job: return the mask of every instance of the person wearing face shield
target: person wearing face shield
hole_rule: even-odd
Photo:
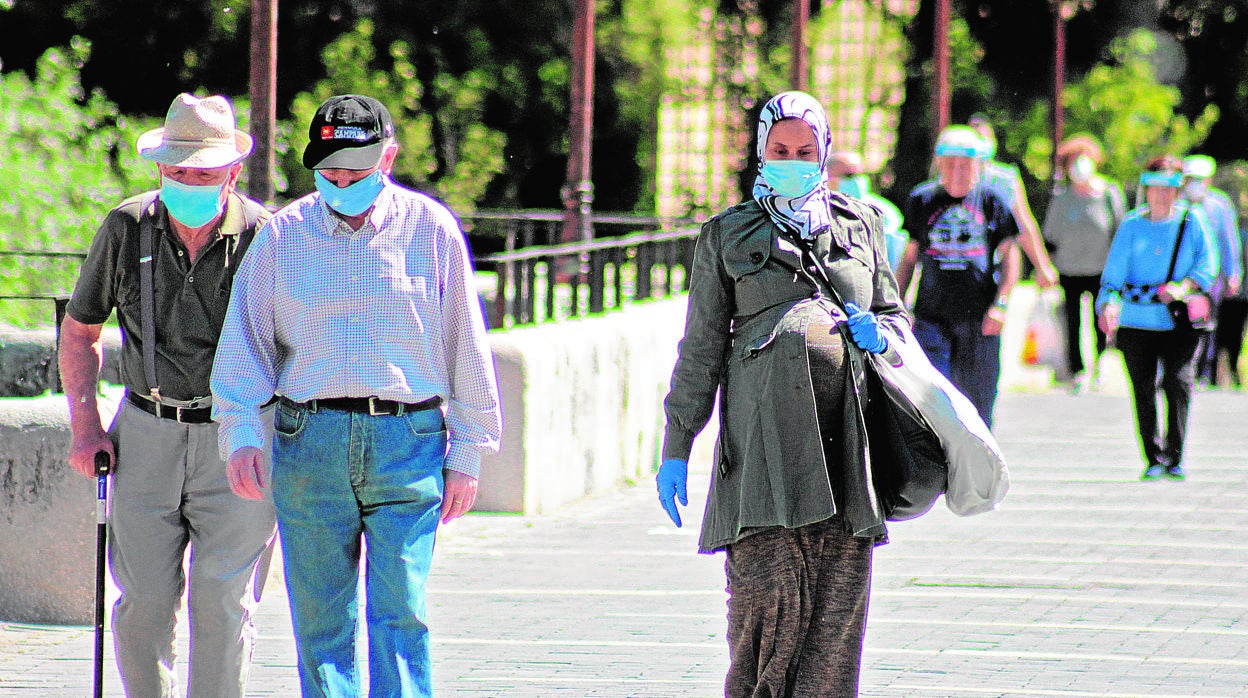
[[[1233,335],[1242,334],[1224,330],[1220,339],[1217,328],[1221,325],[1221,308],[1223,299],[1233,298],[1239,294],[1244,270],[1242,264],[1242,248],[1236,206],[1226,193],[1211,186],[1211,179],[1216,171],[1216,164],[1212,157],[1204,155],[1189,155],[1183,161],[1184,180],[1181,201],[1203,214],[1209,224],[1217,246],[1219,269],[1217,279],[1210,293],[1214,306],[1215,332],[1204,336],[1197,354],[1197,383],[1204,386],[1215,388],[1218,384],[1218,355],[1220,348],[1230,356],[1231,350],[1226,346],[1235,342]]]
[[[914,334],[934,366],[971,400],[986,424],[991,426],[1000,372],[1000,335],[1005,321],[1008,298],[1020,275],[1021,259],[1016,241],[1018,230],[1008,196],[999,188],[987,185],[981,177],[986,145],[982,138],[967,126],[953,124],[939,134],[934,152],[937,178],[913,188],[903,209],[911,237],[897,269],[897,279],[904,296],[916,269],[920,272],[914,307]]]
[[[870,179],[866,173],[861,156],[853,151],[839,151],[829,154],[826,166],[828,175],[827,184],[830,189],[872,205],[879,210],[882,216],[890,266],[895,270],[909,237],[904,228],[904,220],[900,209],[887,199],[872,191]]]
[[[1131,386],[1139,440],[1146,467],[1140,476],[1141,481],[1184,480],[1187,474],[1182,464],[1194,380],[1199,333],[1175,325],[1166,305],[1173,300],[1200,301],[1193,291],[1208,291],[1216,281],[1218,266],[1216,245],[1203,215],[1178,200],[1183,180],[1180,160],[1170,154],[1151,158],[1140,177],[1141,205],[1129,213],[1115,234],[1102,276],[1096,306],[1100,328],[1113,338],[1122,355]],[[1159,422],[1158,397],[1165,400],[1165,425]]]
[[[243,696],[256,632],[252,619],[265,584],[275,530],[272,499],[241,500],[230,494],[225,463],[216,453],[217,428],[210,418],[210,373],[235,274],[268,210],[235,191],[245,157],[252,151],[252,137],[236,129],[233,109],[225,97],[182,94],[173,100],[162,127],[143,134],[136,144],[141,157],[157,164],[161,188],[128,199],[107,214],[84,262],[61,329],[59,357],[62,380],[70,409],[70,466],[92,478],[96,453],[107,452],[112,468],[112,496],[108,522],[110,567],[120,595],[111,612],[115,655],[127,696],[183,696],[175,666],[175,618],[186,588],[190,631],[189,673],[185,689],[189,696]],[[103,429],[97,400],[102,326],[114,311],[122,331],[121,376],[127,392],[108,432]],[[268,439],[265,417],[256,424],[257,439]],[[183,573],[188,545],[190,565]]]
[[[370,692],[374,695],[431,696],[430,639],[425,591],[438,526],[466,514],[475,504],[482,457],[499,449],[501,412],[493,363],[464,236],[453,213],[430,197],[398,185],[390,176],[399,148],[390,111],[374,97],[350,94],[331,97],[319,106],[311,121],[302,164],[313,171],[317,190],[287,205],[260,231],[238,274],[212,377],[214,419],[220,423],[220,450],[229,460],[230,486],[241,499],[274,498],[296,643],[298,671],[304,696],[360,696],[355,629],[361,556],[364,561]],[[272,453],[263,448],[257,409],[277,395]]]
[[[885,512],[869,481],[871,457],[866,438],[848,341],[869,352],[884,353],[910,323],[887,261],[881,216],[872,206],[828,190],[825,168],[830,141],[827,119],[820,102],[804,92],[784,92],[770,99],[760,111],[756,154],[759,161],[751,198],[712,217],[701,228],[692,264],[686,326],[664,405],[667,423],[656,485],[661,505],[676,526],[682,525],[679,505],[687,505],[687,464],[694,438],[709,421],[718,396],[720,441],[698,545],[701,553],[726,552],[729,662],[725,696],[854,696],[857,692],[868,605],[873,547],[886,539]]]
[[[1085,293],[1094,299],[1100,287],[1100,278],[1114,234],[1126,215],[1125,196],[1120,185],[1099,174],[1096,169],[1104,156],[1100,144],[1092,136],[1081,134],[1067,139],[1058,146],[1057,163],[1061,179],[1053,194],[1042,228],[1044,238],[1053,248],[1052,259],[1059,273],[1065,301],[1063,305],[1067,342],[1067,363],[1072,375],[1071,389],[1080,392],[1098,384],[1097,370],[1099,358],[1106,348],[1106,336],[1094,322],[1095,344],[1090,364],[1086,371],[1081,348],[1082,326],[1082,300]]]

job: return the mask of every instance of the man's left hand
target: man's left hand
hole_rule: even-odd
[[[465,514],[474,507],[478,491],[478,478],[473,477],[457,471],[444,470],[444,490],[441,511],[441,522],[444,524]]]

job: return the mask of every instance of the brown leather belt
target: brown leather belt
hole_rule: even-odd
[[[296,402],[284,397],[280,399],[284,405],[299,407],[315,413],[321,410],[334,410],[378,416],[398,416],[405,413],[438,408],[443,400],[438,395],[416,403],[407,403],[371,397],[359,397],[316,399],[301,403]]]
[[[190,408],[178,407],[152,401],[132,392],[127,392],[127,398],[131,403],[148,413],[161,418],[188,424],[202,424],[211,422],[211,407]]]

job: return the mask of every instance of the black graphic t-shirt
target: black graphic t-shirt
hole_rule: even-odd
[[[994,301],[1000,279],[996,249],[1004,241],[1017,236],[1017,224],[1010,210],[1010,197],[1004,192],[980,183],[963,198],[952,198],[937,181],[929,181],[914,188],[906,202],[905,217],[910,234],[919,245],[918,266],[921,270],[915,310],[916,317],[938,321],[951,321],[982,317]]]

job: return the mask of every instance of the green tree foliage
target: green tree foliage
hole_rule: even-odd
[[[1117,40],[1110,47],[1112,61],[1092,68],[1083,79],[1068,86],[1064,94],[1067,133],[1084,132],[1094,134],[1105,146],[1105,161],[1099,169],[1111,177],[1128,183],[1136,178],[1149,158],[1164,153],[1182,155],[1203,143],[1219,114],[1217,106],[1210,104],[1192,121],[1176,111],[1181,98],[1178,88],[1158,83],[1151,58],[1157,46],[1151,33],[1139,30]],[[1051,176],[1052,142],[1048,135],[1049,105],[1038,102],[1020,126],[1005,135],[1011,151],[1023,154],[1022,161],[1036,178],[1047,181]]]
[[[79,72],[91,50],[87,41],[75,39],[67,49],[50,48],[38,62],[33,79],[20,72],[0,73],[0,118],[5,136],[0,143],[0,249],[86,251],[103,216],[124,197],[156,185],[154,168],[140,160],[132,145],[140,133],[155,126],[152,122],[125,116],[98,90],[87,93],[81,85]],[[33,295],[69,293],[77,276],[78,260],[0,256],[0,295]],[[51,303],[2,302],[0,316],[18,324],[47,323],[52,320]]]
[[[504,135],[480,123],[488,77],[481,71],[469,71],[458,77],[441,72],[428,87],[419,81],[408,44],[398,40],[389,45],[389,69],[379,69],[375,49],[373,21],[360,20],[354,30],[331,42],[322,53],[327,75],[309,91],[296,94],[291,106],[292,122],[284,129],[286,145],[282,150],[283,169],[290,179],[287,194],[299,195],[313,189],[312,175],[301,165],[301,155],[308,141],[307,128],[318,104],[334,94],[357,93],[373,96],[387,106],[395,122],[399,153],[395,168],[395,178],[439,196],[459,213],[470,212],[493,178],[503,170]],[[427,91],[433,91],[444,106],[435,116],[421,109],[421,101]],[[435,151],[434,129],[440,127],[455,135],[441,140],[441,159]]]

